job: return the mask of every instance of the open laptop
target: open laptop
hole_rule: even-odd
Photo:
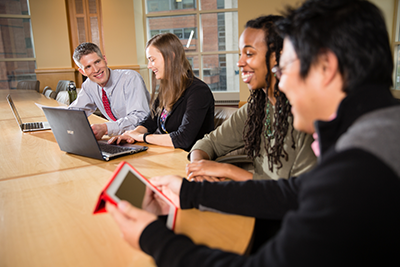
[[[15,105],[12,99],[10,94],[8,94],[6,98],[10,106],[14,116],[16,120],[20,127],[21,131],[25,132],[36,131],[46,130],[51,129],[50,124],[47,122],[37,122],[23,123],[19,115]]]
[[[103,140],[98,142],[96,139],[84,110],[63,109],[47,107],[42,107],[43,110],[50,125],[57,142],[61,150],[70,153],[107,161],[116,157],[135,153],[147,150],[149,147],[132,144],[116,145],[109,144]]]

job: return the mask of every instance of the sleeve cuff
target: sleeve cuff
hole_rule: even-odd
[[[117,123],[115,122],[106,122],[107,130],[108,134],[106,135],[110,136],[113,136],[117,135],[122,134],[122,130],[121,132],[120,130]]]
[[[166,227],[162,220],[155,220],[146,227],[143,231],[139,239],[139,243],[140,247],[146,254],[151,255],[153,256],[155,252],[158,248],[157,244],[161,244],[156,240],[161,240],[162,237],[174,233],[168,229]]]
[[[198,186],[200,183],[188,181],[186,178],[183,178],[182,184],[179,196],[180,196],[180,203],[181,209],[185,209],[198,208],[194,197],[198,195]]]

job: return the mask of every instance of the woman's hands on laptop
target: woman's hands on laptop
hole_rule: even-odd
[[[121,142],[134,143],[137,141],[140,142],[144,142],[143,137],[144,133],[146,133],[148,132],[147,128],[146,128],[142,126],[139,126],[134,129],[135,130],[130,130],[125,132],[121,135],[110,138],[108,142],[110,144],[114,143],[116,144],[120,144]]]
[[[110,144],[114,144],[129,143],[134,143],[140,140],[136,140],[135,137],[132,136],[126,132],[123,134],[118,136],[114,136],[109,139],[108,142]]]

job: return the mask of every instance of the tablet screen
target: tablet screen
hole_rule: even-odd
[[[119,187],[116,191],[115,195],[121,200],[125,200],[129,202],[133,205],[139,208],[142,208],[142,202],[144,197],[146,186],[143,182],[136,177],[135,174],[130,171],[128,171],[122,182]]]

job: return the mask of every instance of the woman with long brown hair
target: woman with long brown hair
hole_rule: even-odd
[[[195,77],[190,64],[186,57],[182,44],[176,35],[169,33],[155,35],[147,42],[146,49],[146,56],[148,60],[148,68],[153,71],[152,106],[151,111],[144,120],[142,120],[134,130],[128,131],[117,137],[110,139],[110,143],[114,142],[119,143],[124,140],[129,143],[140,142],[183,149],[187,151],[191,148],[196,141],[214,129],[214,98],[207,84]],[[158,94],[156,94],[157,80],[159,80]]]
[[[296,176],[312,168],[316,162],[316,158],[311,148],[313,139],[311,135],[294,130],[292,123],[293,119],[291,111],[291,106],[286,97],[278,88],[278,81],[274,75],[273,70],[279,61],[283,44],[283,40],[275,30],[275,23],[283,17],[271,15],[261,17],[247,22],[239,41],[240,56],[238,64],[242,72],[242,79],[247,85],[250,90],[250,96],[247,103],[236,112],[218,128],[197,142],[193,147],[190,154],[191,163],[187,167],[188,179],[217,181],[227,178],[235,180],[288,178],[292,176]],[[212,160],[240,148],[244,148],[245,154],[254,164],[254,173],[227,163],[218,163]]]

